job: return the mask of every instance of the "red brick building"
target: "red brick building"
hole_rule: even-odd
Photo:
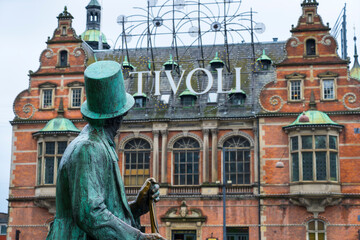
[[[349,76],[348,62],[337,55],[337,43],[317,13],[318,2],[304,0],[301,6],[303,11],[287,42],[262,43],[255,45],[256,63],[250,58],[245,60],[239,57],[251,54],[251,44],[233,45],[230,53],[231,65],[220,83],[218,68],[225,68],[223,46],[204,47],[206,66],[199,67],[197,61],[178,63],[169,57],[171,48],[160,48],[153,62],[162,68],[148,74],[146,50],[130,49],[129,56],[139,56],[130,62],[116,50],[95,50],[78,38],[71,26],[72,16],[66,10],[58,16],[59,25],[40,57],[40,68],[35,72],[30,72],[30,87],[18,95],[14,102],[13,139],[9,209],[8,239],[15,239],[16,229],[21,231],[20,239],[44,239],[55,214],[55,187],[57,165],[66,146],[85,124],[78,109],[85,98],[83,72],[86,66],[97,60],[112,59],[123,64],[127,92],[134,95],[136,104],[126,117],[119,135],[116,139],[120,169],[124,178],[128,197],[132,199],[146,177],[155,177],[161,185],[162,200],[157,204],[157,215],[161,234],[168,239],[223,239],[223,220],[224,201],[226,206],[226,230],[228,239],[329,239],[357,239],[360,225],[360,189],[356,163],[360,157],[360,124],[359,81]],[[168,74],[176,77],[175,67],[185,71],[188,76],[192,69],[201,68],[204,73],[197,81],[207,83],[196,87],[189,76],[189,83],[181,82],[174,88]],[[146,232],[150,232],[150,222],[145,215],[141,222]],[[190,58],[195,51],[180,48],[181,55]],[[206,94],[194,94],[189,88],[195,89]],[[98,5],[97,1],[91,0],[92,5]]]

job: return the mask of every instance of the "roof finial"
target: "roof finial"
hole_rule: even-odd
[[[355,31],[355,25],[354,27],[354,57],[357,61],[358,56],[357,51],[357,47],[356,43],[357,39]]]
[[[310,110],[316,110],[316,104],[315,99],[314,92],[312,89],[311,93],[310,102],[309,101]]]

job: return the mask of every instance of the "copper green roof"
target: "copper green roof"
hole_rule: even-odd
[[[197,95],[189,90],[190,89],[186,89],[181,93],[180,93],[179,97],[184,96],[195,96],[197,99]]]
[[[100,5],[97,0],[91,0],[89,4],[88,3],[87,7],[92,6],[96,6],[100,7]]]
[[[242,90],[238,91],[234,88],[232,88],[228,94],[228,95],[237,94],[235,93],[240,93],[246,95],[246,93]]]
[[[163,65],[163,66],[168,65],[170,65],[175,64],[173,65],[178,66],[178,63],[173,60],[173,57],[171,53],[169,57],[169,58]]]
[[[294,122],[287,126],[283,127],[284,129],[298,127],[303,127],[330,126],[342,128],[343,126],[332,121],[329,116],[325,113],[320,111],[314,110],[310,110],[300,114]],[[309,120],[310,121],[300,121],[300,119],[303,115],[307,116]]]
[[[122,63],[122,67],[128,67],[134,69],[134,66],[128,62],[127,56],[125,56],[125,58],[123,62]]]
[[[90,42],[98,42],[99,40],[100,32],[99,30],[91,29],[90,30],[86,30],[85,32],[81,34],[81,38],[85,41]],[[101,32],[102,37],[102,41],[103,43],[107,43],[106,36],[102,33]]]
[[[271,58],[266,55],[265,53],[265,49],[263,49],[263,54],[255,61],[268,61],[272,62]]]
[[[147,95],[144,93],[138,94],[140,93],[136,93],[132,95],[134,96],[132,97],[143,97],[147,98]]]
[[[44,128],[39,131],[38,133],[55,132],[64,132],[62,133],[69,132],[79,132],[81,131],[77,128],[75,126],[69,119],[61,117],[57,117],[49,121]]]
[[[214,60],[213,58],[210,62],[210,64],[215,63],[220,63],[224,64],[224,63],[218,56],[218,52],[216,52],[216,57],[215,55]]]

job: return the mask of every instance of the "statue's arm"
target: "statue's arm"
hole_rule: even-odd
[[[106,177],[111,168],[111,161],[105,161],[105,154],[103,149],[99,149],[89,143],[89,144],[78,147],[74,154],[76,158],[74,165],[69,168],[70,190],[73,216],[78,226],[84,231],[92,237],[96,239],[116,239],[127,240],[142,239],[142,235],[139,230],[129,225],[114,215],[107,208],[105,201]]]

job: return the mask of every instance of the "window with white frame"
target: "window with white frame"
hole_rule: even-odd
[[[174,164],[174,175],[173,173],[174,181],[174,185],[199,185],[199,166],[200,146],[198,142],[194,139],[189,137],[185,137],[176,141],[173,146]]]
[[[73,108],[77,108],[81,107],[82,101],[82,94],[83,88],[71,88],[71,107]]]
[[[335,99],[335,90],[334,79],[326,79],[322,80],[322,95],[324,100],[331,100]]]
[[[224,150],[225,172],[225,176],[227,181],[231,180],[232,184],[250,184],[250,142],[246,138],[239,136],[235,136],[226,140],[223,145]]]
[[[62,141],[42,141],[38,143],[38,170],[37,181],[38,185],[51,185],[56,183],[56,178],[57,170],[60,164],[62,156],[67,146],[68,142],[66,140]]]
[[[302,100],[302,81],[300,80],[293,80],[291,81],[290,82],[290,100],[295,101]]]
[[[137,139],[133,139],[126,143],[124,149],[125,165],[124,182],[126,186],[140,186],[144,183],[146,179],[150,177],[150,158],[151,148],[149,143],[145,140],[140,138],[135,138]]]
[[[326,224],[322,220],[314,219],[312,220],[310,220],[307,224],[307,240],[326,240]]]
[[[299,135],[291,136],[290,139],[291,169],[292,182],[303,182],[310,181],[314,182],[321,181],[338,181],[338,136],[334,134],[334,135],[325,132],[317,134]]]

